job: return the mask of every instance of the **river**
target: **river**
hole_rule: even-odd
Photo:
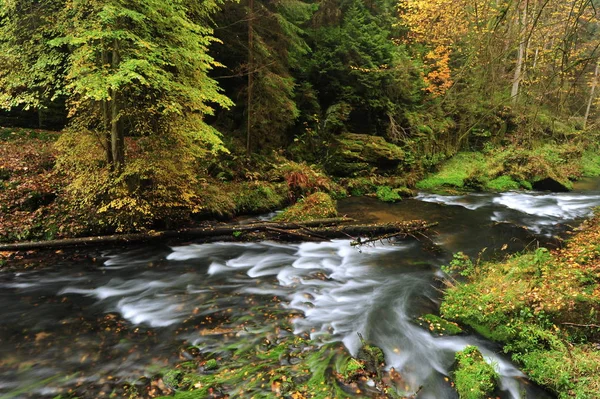
[[[501,257],[539,244],[556,245],[559,236],[600,205],[600,180],[592,180],[570,193],[511,192],[498,194],[475,193],[461,196],[443,196],[426,194],[394,204],[385,204],[370,198],[350,198],[339,202],[339,212],[371,222],[421,218],[438,224],[432,237],[435,251],[427,240],[408,240],[353,249],[348,239],[319,243],[284,244],[272,242],[195,244],[108,249],[101,253],[59,262],[49,260],[47,267],[28,270],[0,269],[0,398],[53,397],[68,389],[84,398],[108,395],[118,384],[139,382],[190,356],[194,350],[211,350],[221,346],[228,332],[210,327],[211,318],[238,317],[251,313],[253,308],[280,303],[289,311],[304,315],[294,319],[295,333],[309,333],[313,338],[340,341],[353,353],[359,349],[358,333],[384,350],[387,365],[401,372],[410,391],[422,386],[418,398],[456,398],[446,380],[456,352],[468,345],[476,345],[500,373],[503,398],[545,398],[550,396],[526,381],[521,372],[492,344],[477,336],[435,337],[413,322],[418,316],[438,309],[440,267],[458,250],[476,257]]]

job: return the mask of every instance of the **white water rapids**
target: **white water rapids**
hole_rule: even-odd
[[[155,373],[157,358],[164,359],[163,365],[173,364],[182,341],[208,350],[218,349],[222,341],[217,333],[202,334],[202,327],[194,324],[197,317],[230,311],[242,316],[256,305],[267,304],[276,296],[289,309],[304,314],[294,323],[295,333],[307,332],[317,339],[343,342],[353,354],[358,350],[359,334],[384,350],[387,366],[398,370],[406,382],[406,393],[410,394],[423,386],[417,398],[430,399],[456,398],[456,394],[445,381],[450,372],[455,353],[468,345],[476,345],[500,373],[504,398],[544,398],[546,394],[527,383],[521,372],[498,351],[498,347],[476,336],[438,337],[414,323],[419,316],[436,311],[440,294],[435,287],[440,265],[448,262],[452,253],[461,250],[475,257],[485,246],[488,254],[509,245],[507,252],[524,248],[536,237],[543,240],[560,232],[562,226],[590,214],[594,206],[600,205],[600,191],[596,190],[557,194],[517,192],[452,196],[425,194],[398,204],[383,204],[366,199],[349,199],[341,213],[354,211],[370,221],[404,220],[418,218],[439,222],[434,239],[440,252],[433,253],[418,242],[381,243],[359,250],[350,246],[348,240],[315,243],[283,244],[270,242],[194,244],[174,247],[146,247],[124,251],[115,250],[105,254],[104,262],[83,261],[31,271],[0,271],[0,397],[54,397],[62,384],[102,384],[106,376],[126,381]],[[127,334],[116,338],[105,332],[120,327]],[[97,320],[107,317],[106,327],[96,327]]]

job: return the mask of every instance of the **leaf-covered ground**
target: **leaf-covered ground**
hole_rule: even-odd
[[[441,310],[444,317],[470,326],[483,335],[504,344],[504,350],[523,366],[523,370],[536,382],[553,390],[561,398],[598,398],[600,392],[600,215],[584,223],[563,249],[549,251],[542,247],[528,254],[518,255],[499,263],[465,263],[469,270],[467,283],[454,284],[447,290]]]
[[[57,199],[66,184],[64,177],[54,170],[56,152],[53,145],[59,134],[41,130],[21,129],[0,129],[0,241],[18,241],[32,239],[48,239],[72,234],[82,228],[75,224],[75,219],[69,216],[64,205]]]

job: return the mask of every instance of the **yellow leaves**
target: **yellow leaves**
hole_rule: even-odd
[[[444,94],[452,85],[451,72],[449,64],[451,51],[446,46],[438,45],[435,49],[429,52],[425,57],[425,62],[429,67],[430,71],[424,76],[424,80],[427,85],[423,90],[437,96]]]

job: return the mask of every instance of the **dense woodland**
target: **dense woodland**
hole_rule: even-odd
[[[529,170],[527,164],[563,164],[565,159],[593,157],[583,150],[595,151],[600,113],[597,91],[600,53],[600,36],[597,0],[466,0],[371,0],[273,1],[107,0],[1,0],[0,5],[0,110],[0,125],[60,130],[51,158],[52,172],[61,179],[51,190],[63,200],[61,213],[87,215],[93,208],[99,220],[70,234],[107,230],[135,230],[188,220],[190,215],[228,216],[277,208],[315,191],[327,191],[335,196],[373,192],[382,188],[410,188],[441,162],[459,152],[472,151],[495,155],[495,170],[485,181],[506,177],[513,185],[529,187],[528,181],[550,175],[563,182],[581,175],[583,169]],[[470,188],[491,188],[472,175]],[[231,192],[243,192],[241,203],[231,204]],[[381,151],[370,160],[362,146]],[[531,162],[531,154],[541,147],[538,161]],[[11,237],[27,238],[40,232]]]
[[[304,240],[311,234],[300,222],[337,216],[336,198],[369,194],[390,203],[421,190],[447,193],[531,189],[569,191],[573,181],[586,176],[600,176],[600,0],[203,0],[0,0],[0,243],[58,239],[126,232],[153,238],[184,236],[179,228],[210,222],[195,231],[218,230],[212,221],[288,208],[274,218],[296,229],[295,239]],[[499,344],[532,380],[563,398],[597,398],[600,387],[600,218],[596,215],[562,250],[541,249],[493,263],[472,259],[459,251],[444,270],[445,296],[438,315],[425,315],[416,321],[434,334],[463,334],[456,322]],[[260,369],[273,378],[267,383],[276,397],[345,397],[344,384],[356,393],[357,381],[377,383],[371,397],[415,398],[421,388],[408,392],[387,391],[399,374],[392,368],[382,371],[384,352],[365,343],[354,360],[339,346],[322,346],[290,333],[273,345],[281,330],[292,330],[290,309],[278,308],[280,298],[272,312],[265,307],[231,322],[230,315],[205,325],[225,333],[256,323],[262,332],[231,352],[231,357],[194,358],[170,374],[158,376],[145,396],[138,396],[130,383],[124,386],[130,397],[150,397],[177,391],[178,397],[229,397],[226,388],[243,387],[248,394],[264,391],[265,378],[246,378]],[[464,398],[495,397],[496,372],[473,346],[457,353],[455,367],[468,370],[450,374],[452,387]],[[236,222],[222,228],[228,239],[243,240],[256,225],[240,228]],[[0,255],[0,269],[24,257],[8,244]],[[31,332],[29,346],[35,347],[51,334]],[[293,353],[301,363],[283,364],[281,353]],[[314,229],[312,239],[327,240],[329,231]],[[335,356],[343,356],[336,373],[330,373]],[[100,330],[110,333],[107,314]],[[114,243],[125,235],[100,237]],[[320,272],[310,278],[330,280]],[[263,328],[274,323],[274,335]]]

